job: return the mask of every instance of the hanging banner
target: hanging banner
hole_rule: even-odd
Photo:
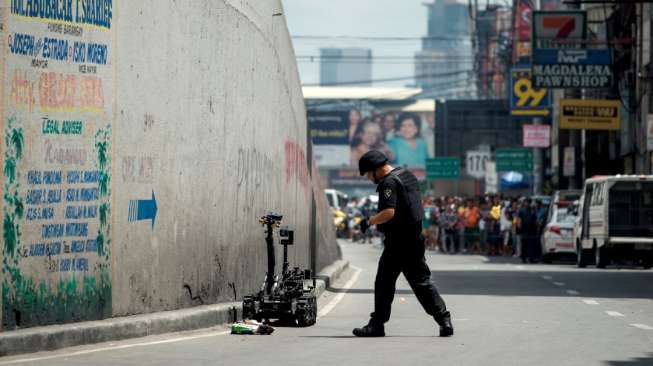
[[[517,37],[516,41],[530,41],[532,33],[532,15],[534,6],[532,0],[518,0],[517,7],[517,12],[515,16],[515,32]]]
[[[485,194],[496,194],[498,191],[498,176],[496,168],[496,163],[493,161],[489,161],[486,163],[485,182]]]
[[[648,115],[647,122],[647,150],[649,151],[653,151],[653,115]]]
[[[575,149],[572,145],[571,147],[565,147],[564,151],[563,174],[566,177],[571,177],[575,175]]]

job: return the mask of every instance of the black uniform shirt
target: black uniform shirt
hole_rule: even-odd
[[[385,223],[377,225],[378,229],[382,232],[387,233],[392,230],[394,222],[396,219],[397,212],[398,190],[400,186],[396,179],[390,175],[388,175],[378,184],[377,191],[379,196],[378,209],[379,212],[389,208],[395,208],[395,216],[389,221]]]
[[[419,190],[417,186],[417,180],[412,173],[405,169],[401,168],[395,168],[392,172],[383,178],[376,188],[379,195],[379,201],[378,208],[379,212],[388,208],[395,208],[395,214],[393,218],[386,223],[378,225],[379,230],[385,233],[396,232],[402,229],[407,229],[406,225],[415,224],[421,226],[421,222],[423,213],[419,196]],[[411,201],[417,201],[414,205]]]
[[[377,191],[379,194],[379,201],[378,208],[379,212],[385,209],[390,208],[396,208],[397,206],[398,194],[399,184],[395,178],[388,174],[377,186]]]

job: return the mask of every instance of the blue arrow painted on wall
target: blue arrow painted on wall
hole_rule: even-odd
[[[129,210],[128,221],[130,222],[146,220],[152,219],[152,229],[153,231],[157,210],[156,200],[153,190],[152,193],[152,200],[129,200]]]

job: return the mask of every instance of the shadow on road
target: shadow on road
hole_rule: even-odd
[[[653,353],[651,353],[651,354],[645,357],[634,358],[634,359],[623,361],[606,361],[605,364],[611,366],[648,366],[653,365]]]
[[[565,289],[572,289],[578,291],[582,297],[605,298],[653,299],[653,272],[587,272],[570,268],[570,271],[559,272],[540,272],[534,273],[523,271],[484,271],[480,270],[470,271],[432,271],[432,278],[441,294],[446,295],[476,295],[499,296],[544,296],[548,297],[567,296]],[[328,291],[336,293],[357,294],[374,294],[373,288],[356,288],[350,289],[336,288],[329,286]],[[401,288],[395,292],[399,295],[413,295],[412,289]],[[546,275],[550,275],[553,280],[545,280],[541,278]],[[565,286],[557,286],[552,282],[562,282]]]
[[[355,338],[362,339],[361,337],[357,337],[352,335],[348,335],[348,336],[343,335],[341,336],[299,336],[299,338],[316,338],[339,339],[344,339]],[[407,336],[401,335],[387,335],[382,338],[440,338],[436,335],[430,336],[419,336],[405,335]],[[377,337],[370,337],[368,338],[364,338],[367,339],[373,339]]]

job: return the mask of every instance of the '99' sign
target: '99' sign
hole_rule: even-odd
[[[531,73],[530,69],[513,69],[511,72],[511,113],[514,115],[539,116],[545,116],[549,114],[550,100],[548,89],[535,89],[532,84],[531,79]]]

